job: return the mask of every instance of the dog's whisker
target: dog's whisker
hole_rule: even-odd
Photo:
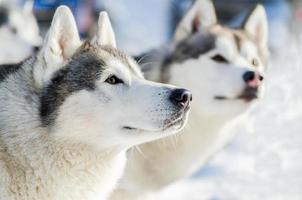
[[[148,62],[140,64],[141,67],[151,64],[160,64],[160,62]]]
[[[139,64],[141,64],[141,60],[142,62],[145,58],[150,57],[154,56],[150,53],[151,54],[146,54],[141,57],[137,62]]]
[[[146,156],[138,145],[136,145],[136,147],[135,145],[133,149],[137,151],[143,158],[147,160],[148,159],[147,156]]]

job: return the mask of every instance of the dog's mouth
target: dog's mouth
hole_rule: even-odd
[[[176,127],[176,129],[179,129],[183,127],[186,120],[186,119],[185,115],[181,116],[177,117],[179,118],[166,119],[164,123],[163,131],[167,130],[173,127]]]
[[[247,102],[250,102],[254,100],[254,99],[258,99],[258,88],[256,87],[248,87],[246,88],[245,88],[241,95],[238,96],[238,99],[241,99]]]
[[[225,96],[215,96],[214,99],[217,100],[235,100],[237,99],[242,100],[246,102],[250,102],[254,100],[259,98],[258,93],[259,89],[257,88],[252,87],[248,87],[243,90],[243,91],[238,97],[234,98],[229,98]]]
[[[164,120],[164,123],[163,128],[151,130],[152,129],[146,129],[129,126],[124,126],[123,129],[128,131],[147,132],[162,132],[166,131],[170,129],[174,129],[179,130],[183,128],[186,122],[189,110],[190,110],[190,108],[189,106],[183,110],[176,113],[171,117],[168,119]]]

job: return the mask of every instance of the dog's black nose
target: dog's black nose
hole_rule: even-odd
[[[185,89],[174,89],[171,94],[169,98],[172,103],[177,106],[179,106],[183,108],[187,107],[190,103],[191,100],[192,102],[192,96],[191,92]]]
[[[263,77],[260,73],[252,71],[248,71],[243,74],[243,79],[245,83],[249,86],[254,87],[259,87],[264,78]]]

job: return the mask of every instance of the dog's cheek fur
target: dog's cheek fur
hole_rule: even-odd
[[[105,64],[103,61],[88,53],[79,56],[75,58],[63,68],[55,73],[51,81],[43,90],[41,98],[40,115],[43,126],[47,126],[53,124],[56,118],[59,107],[64,103],[65,99],[74,93],[83,90],[94,90],[96,82],[100,76],[104,68]]]

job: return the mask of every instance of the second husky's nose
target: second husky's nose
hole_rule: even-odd
[[[243,79],[248,86],[251,87],[256,88],[260,86],[262,81],[263,81],[264,78],[263,77],[260,73],[252,71],[248,71],[243,74]]]
[[[169,98],[170,100],[173,104],[182,108],[186,108],[190,103],[191,100],[192,102],[192,96],[191,92],[185,89],[176,89],[174,90],[173,90]]]

